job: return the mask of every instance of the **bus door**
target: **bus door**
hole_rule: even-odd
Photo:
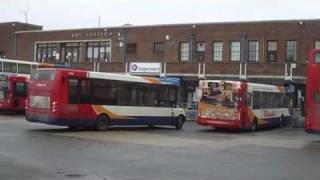
[[[0,76],[0,104],[2,104],[6,103],[8,90],[8,82],[6,77],[4,76]]]
[[[27,82],[25,82],[25,80],[20,79],[22,80],[14,80],[12,85],[13,89],[13,107],[17,107],[24,108],[25,106],[25,102],[27,94]]]
[[[66,113],[74,114],[78,115],[79,111],[79,106],[80,96],[79,89],[80,85],[80,81],[78,78],[72,77],[70,76],[68,79],[68,95],[67,102]]]

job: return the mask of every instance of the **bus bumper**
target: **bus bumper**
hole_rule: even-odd
[[[30,122],[36,123],[40,123],[52,125],[61,126],[91,126],[89,127],[95,126],[95,121],[93,120],[75,119],[70,119],[58,118],[47,115],[43,115],[41,114],[37,115],[28,113],[26,113],[26,120]]]
[[[198,119],[197,122],[200,125],[207,126],[211,126],[217,128],[224,128],[239,129],[243,128],[243,124],[238,120],[214,120],[202,118],[200,119]]]

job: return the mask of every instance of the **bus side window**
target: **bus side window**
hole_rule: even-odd
[[[91,102],[91,81],[88,79],[82,79],[80,84],[80,104],[90,104]]]
[[[69,104],[78,104],[79,102],[79,80],[75,78],[69,78],[68,83],[68,100]]]
[[[246,99],[247,106],[251,107],[252,105],[252,95],[253,97],[252,93],[248,93],[246,94],[247,100]]]
[[[320,91],[316,91],[315,93],[314,91],[314,103],[316,104],[320,104]]]
[[[320,52],[317,52],[315,56],[315,58],[314,62],[318,64],[320,63]]]
[[[260,103],[260,108],[263,109],[268,108],[268,93],[266,92],[261,92]]]
[[[255,109],[260,109],[260,92],[254,91],[253,94],[253,99],[252,108]]]
[[[92,82],[92,104],[101,105],[115,105],[117,102],[117,92],[118,86],[117,88],[117,83],[113,81],[97,79],[93,79]]]
[[[277,108],[281,108],[281,104],[280,97],[281,97],[279,93],[275,93],[274,96],[274,105],[275,103],[274,107]]]
[[[176,107],[177,103],[177,88],[175,87],[169,87],[169,99],[170,107]]]
[[[158,88],[158,102],[160,107],[167,107],[169,106],[168,87],[166,86],[161,86],[161,84]]]

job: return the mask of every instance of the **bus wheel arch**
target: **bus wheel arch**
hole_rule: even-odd
[[[108,129],[110,124],[110,119],[108,115],[104,113],[102,114],[101,114],[96,118],[95,129],[98,131],[104,131]]]
[[[177,116],[175,122],[175,127],[177,130],[181,130],[183,127],[183,125],[186,120],[185,116],[181,114]]]

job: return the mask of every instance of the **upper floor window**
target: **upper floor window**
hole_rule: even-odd
[[[316,49],[320,49],[320,40],[316,40],[315,43],[314,49],[315,48]]]
[[[277,52],[278,48],[277,45],[277,41],[268,41],[267,44],[267,61],[273,62],[277,61]]]
[[[259,61],[259,42],[257,41],[249,41],[249,59],[247,60],[252,61]]]
[[[127,53],[135,54],[137,51],[137,44],[135,43],[128,43],[127,46]]]
[[[297,41],[287,41],[286,44],[286,60],[289,61],[296,61],[297,59]]]
[[[153,52],[156,53],[164,53],[165,49],[164,42],[154,42],[153,47]]]
[[[110,42],[104,41],[100,41],[102,42],[88,42],[87,45],[87,58],[86,56],[87,61],[92,61],[90,62],[96,61],[105,62],[109,62],[111,59],[111,46]]]
[[[233,61],[240,61],[240,41],[231,41],[231,49],[230,60]]]
[[[179,56],[181,61],[189,61],[189,43],[187,42],[180,42],[179,47]]]
[[[6,56],[5,55],[5,51],[0,51],[0,58],[5,58]]]
[[[213,61],[222,61],[223,55],[223,42],[221,41],[214,41],[213,44]]]

